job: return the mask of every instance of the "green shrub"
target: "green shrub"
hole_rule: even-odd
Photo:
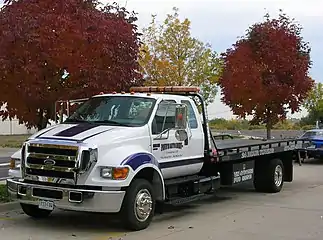
[[[5,184],[1,184],[0,187],[0,202],[8,202],[10,201],[9,198],[6,185]]]

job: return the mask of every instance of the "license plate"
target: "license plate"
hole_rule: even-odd
[[[40,209],[49,210],[53,210],[54,208],[54,202],[51,201],[41,200],[39,201],[39,205],[38,205]]]

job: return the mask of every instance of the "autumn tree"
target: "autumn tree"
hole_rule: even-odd
[[[142,84],[142,78],[139,72],[138,56],[140,47],[135,14],[131,13],[115,4],[110,4],[103,6],[100,2],[93,0],[35,0],[31,1],[23,0],[7,1],[0,11],[0,104],[6,104],[6,110],[0,112],[3,119],[17,117],[19,121],[29,127],[37,127],[42,130],[46,125],[47,119],[54,119],[54,111],[55,101],[87,97],[103,92],[126,90],[133,85]]]
[[[323,85],[321,82],[317,82],[319,83],[316,83],[312,90],[309,92],[308,96],[304,102],[304,106],[309,112],[314,111],[323,113]]]
[[[247,116],[253,116],[252,123],[257,124],[261,123],[266,124],[267,132],[267,137],[271,138],[271,129],[275,123],[286,118],[286,115],[289,109],[293,113],[297,112],[313,86],[313,81],[308,75],[308,71],[311,65],[309,44],[302,39],[301,32],[301,26],[292,20],[281,11],[277,19],[271,19],[267,13],[264,21],[253,25],[247,30],[246,34],[242,37],[229,49],[222,56],[225,66],[220,80],[220,84],[223,94],[222,101],[230,107],[235,114],[243,118]]]
[[[308,96],[304,102],[304,106],[307,111],[308,111],[308,116],[302,120],[308,124],[313,125],[314,125],[316,121],[321,120],[323,120],[323,84],[320,82],[318,82],[309,93]]]
[[[191,23],[187,18],[182,21],[179,18],[178,8],[173,8],[173,13],[167,15],[166,19],[161,24],[157,24],[156,15],[152,16],[152,20],[149,26],[143,30],[143,42],[140,61],[141,71],[147,85],[192,86],[200,86],[204,97],[207,103],[211,103],[217,91],[217,83],[221,70],[221,62],[216,53],[212,50],[210,45],[206,44],[191,36],[190,27]]]

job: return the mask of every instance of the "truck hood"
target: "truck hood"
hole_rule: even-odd
[[[93,137],[106,132],[116,129],[120,130],[123,129],[129,129],[125,127],[111,126],[88,123],[80,123],[78,124],[61,124],[46,128],[38,132],[30,137],[29,139],[40,139],[63,140],[69,140],[82,142]]]
[[[80,124],[61,124],[49,127],[38,132],[29,137],[29,140],[36,139],[63,140],[67,140],[81,142],[87,142],[91,141],[94,145],[105,145],[113,143],[118,145],[120,142],[124,143],[128,141],[138,140],[143,137],[147,137],[147,134],[143,132],[143,128],[127,127],[112,126],[93,124],[87,124],[82,123]],[[10,157],[17,159],[21,159],[21,148]],[[148,131],[144,127],[144,131]],[[106,141],[102,141],[103,138]]]

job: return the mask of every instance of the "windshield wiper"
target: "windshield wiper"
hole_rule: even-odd
[[[83,122],[91,123],[85,120],[79,119],[67,119],[63,122],[66,123],[85,123]]]
[[[114,124],[120,126],[130,127],[129,126],[131,125],[126,124],[111,120],[103,120],[101,121],[94,121],[94,123],[99,123]]]

